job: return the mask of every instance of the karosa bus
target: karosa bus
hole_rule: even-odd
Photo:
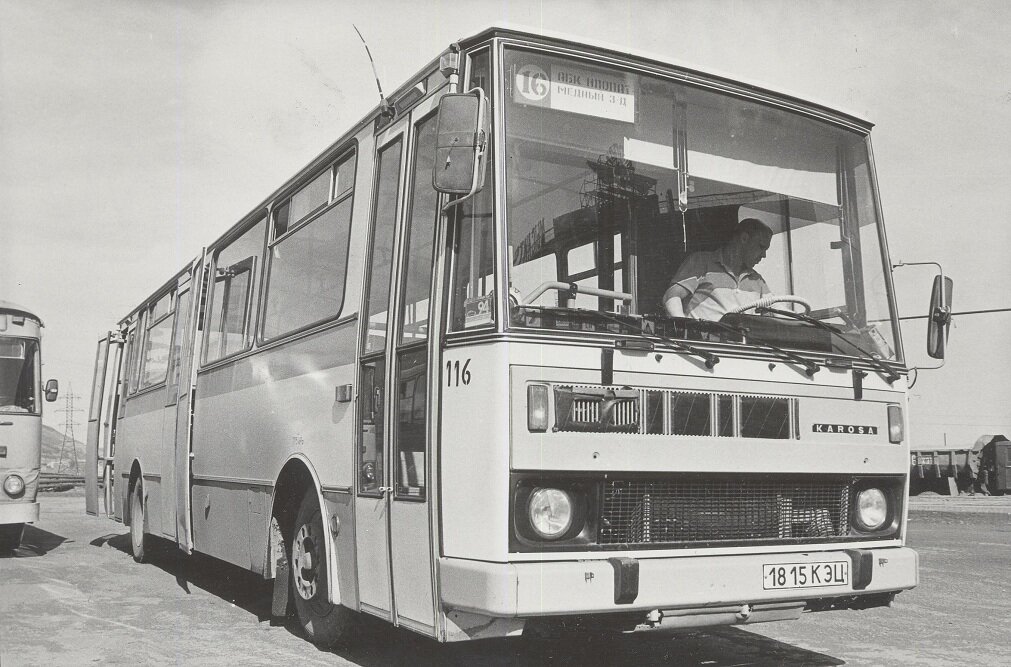
[[[276,613],[295,612],[312,640],[325,645],[345,635],[356,613],[368,613],[443,641],[579,628],[624,630],[759,622],[797,617],[804,611],[881,606],[917,583],[917,553],[905,546],[908,444],[905,437],[907,379],[869,143],[870,124],[849,115],[731,80],[575,41],[494,28],[453,45],[151,295],[99,342],[89,433],[89,512],[98,513],[100,488],[109,514],[129,525],[134,557],[143,561],[151,534],[273,578]],[[743,217],[758,218],[775,231],[762,271],[777,296],[716,322],[667,317],[658,306],[669,280],[688,252],[717,247]],[[931,330],[940,353],[944,331],[936,317]]]
[[[25,524],[38,521],[40,505],[37,501],[38,483],[41,466],[42,416],[42,395],[49,402],[56,401],[59,386],[56,380],[47,381],[44,390],[41,384],[40,342],[43,325],[41,318],[26,308],[0,299],[0,553],[18,548],[22,541]]]

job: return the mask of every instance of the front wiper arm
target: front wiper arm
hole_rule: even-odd
[[[876,368],[885,378],[888,383],[892,384],[901,377],[891,366],[857,344],[845,337],[837,328],[807,315],[784,310],[766,307],[766,308],[756,309],[756,312],[767,312],[806,322],[824,330],[828,331],[847,343],[861,354],[863,359]]]
[[[597,311],[573,308],[552,307],[553,312],[566,312],[581,315],[587,315],[620,325],[629,332],[643,339],[648,341],[649,337],[638,327],[632,324]],[[677,340],[668,338],[655,332],[651,335],[683,352],[702,358],[707,368],[711,370],[721,360],[718,356]],[[526,306],[521,304],[520,309]]]
[[[779,347],[753,334],[745,328],[729,325],[719,321],[709,321],[706,323],[715,326],[729,332],[743,336],[750,342],[754,342],[767,349],[796,364],[803,366],[806,375],[811,379],[821,368],[817,364],[800,356],[792,352]]]
[[[710,352],[699,349],[689,344],[653,332],[652,335],[659,339],[663,342],[683,352],[697,356],[704,360],[706,368],[712,370],[720,360],[719,356]],[[631,324],[596,311],[593,311],[601,318],[625,326],[630,331],[644,339],[648,340],[648,335],[639,329],[635,329]]]

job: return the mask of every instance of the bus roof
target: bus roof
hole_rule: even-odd
[[[0,313],[22,315],[37,322],[40,327],[44,326],[40,317],[30,310],[17,304],[4,300],[0,300]]]
[[[543,30],[508,22],[493,25],[459,41],[460,45],[467,46],[494,37],[512,37],[566,45],[572,47],[586,47],[620,57],[644,62],[687,75],[691,78],[697,77],[709,81],[716,80],[759,96],[792,103],[802,109],[821,112],[836,120],[869,132],[873,124],[861,116],[849,111],[830,106],[790,92],[779,90],[759,82],[747,81],[722,72],[700,68],[685,62],[642,50],[628,48],[601,40],[587,39],[557,31]]]

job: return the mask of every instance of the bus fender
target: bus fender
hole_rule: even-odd
[[[278,575],[286,576],[288,572],[279,572],[278,561],[282,560],[287,565],[287,552],[284,547],[282,531],[278,519],[279,513],[284,509],[279,502],[279,496],[283,498],[289,496],[293,491],[299,499],[303,493],[291,487],[300,476],[299,471],[308,476],[323,515],[324,527],[329,525],[319,477],[312,465],[303,454],[297,453],[290,456],[285,462],[275,482],[271,498],[269,515],[270,527],[263,571],[265,578],[275,578],[275,599],[282,594],[282,590],[278,590]],[[336,542],[331,530],[324,530],[327,553],[327,577],[329,590],[328,595],[332,604],[341,604],[340,584],[337,575],[338,569],[336,561]],[[286,589],[289,583],[285,581],[281,586]],[[284,599],[287,600],[287,591],[283,590]],[[281,603],[275,601],[275,606]],[[297,511],[297,507],[291,509]]]

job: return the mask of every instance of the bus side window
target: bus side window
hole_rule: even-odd
[[[205,328],[204,363],[210,362],[248,348],[252,340],[250,324],[257,299],[256,294],[259,260],[262,254],[267,218],[261,218],[258,222],[228,245],[217,252],[215,256]]]
[[[170,350],[173,319],[174,292],[169,292],[161,297],[148,308],[141,355],[138,389],[142,389],[162,383],[166,379]]]
[[[352,211],[352,191],[355,154],[351,154],[329,169],[276,210],[274,216],[274,237],[269,250],[261,336],[265,340],[270,340],[338,317],[343,307]],[[324,175],[329,186],[332,172],[336,195],[332,200],[326,200],[297,220],[291,212],[303,191],[319,187]],[[304,202],[296,213],[301,215],[300,209],[308,209],[312,205]]]

